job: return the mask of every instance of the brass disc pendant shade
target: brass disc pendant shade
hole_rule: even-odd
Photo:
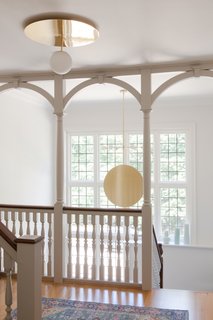
[[[136,169],[131,166],[123,164],[124,165],[119,165],[110,170],[107,174],[104,181],[104,190],[108,199],[114,204],[123,207],[127,207],[131,206],[140,200],[143,194],[143,179],[141,174]]]
[[[78,20],[74,18],[67,19],[57,18],[52,19],[44,19],[32,22],[26,25],[24,31],[26,36],[32,40],[42,44],[59,47],[73,47],[87,45],[93,42],[98,39],[99,33],[95,25],[90,22],[84,22],[82,18],[82,20]]]
[[[107,197],[112,203],[118,206],[123,207],[129,207],[133,205],[139,201],[143,195],[143,179],[141,174],[138,170],[131,166],[126,164],[121,164],[111,169],[107,174],[104,180],[104,190]],[[121,90],[123,97],[122,111],[123,115],[123,150],[125,150],[124,127],[125,120],[124,113],[124,98],[126,90]]]

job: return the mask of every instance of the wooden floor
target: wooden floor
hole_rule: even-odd
[[[87,286],[66,284],[60,285],[49,282],[44,282],[42,285],[42,295],[46,297],[61,298],[77,300],[119,304],[141,306],[149,306],[163,308],[180,309],[189,310],[189,320],[213,320],[213,292],[196,292],[180,290],[175,290],[161,289],[144,292],[139,290],[115,289],[104,287],[101,288],[93,286]],[[5,293],[5,280],[0,278],[0,320],[4,319],[5,313],[4,295]],[[13,308],[16,308],[16,281],[13,280],[13,293],[14,301]]]

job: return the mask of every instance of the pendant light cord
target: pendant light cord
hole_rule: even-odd
[[[61,28],[60,33],[61,33],[61,37],[60,41],[61,39],[60,43],[61,42],[60,44],[61,48],[60,46],[60,51],[63,51],[63,46],[64,38],[63,25],[63,21],[61,21],[60,30]]]

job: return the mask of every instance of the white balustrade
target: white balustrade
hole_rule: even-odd
[[[107,210],[73,209],[65,208],[64,213],[67,217],[64,220],[66,224],[66,252],[65,256],[67,268],[65,268],[64,278],[75,280],[98,281],[102,282],[130,284],[134,286],[138,286],[142,283],[141,260],[142,251],[141,236],[142,223],[141,212],[138,210],[133,211],[129,210],[124,211],[120,210]]]
[[[53,227],[54,217],[53,208],[49,207],[39,207],[41,208],[22,206],[24,207],[4,206],[6,207],[0,206],[0,221],[5,224],[10,231],[17,237],[20,237],[24,235],[42,236],[44,239],[42,246],[42,275],[44,276],[53,277]],[[0,265],[0,272],[4,272],[4,267],[2,263]],[[3,261],[3,252],[1,249],[0,254],[0,260]],[[17,273],[17,266],[15,262],[14,272]]]
[[[142,282],[142,219],[140,210],[119,210],[111,209],[107,210],[71,208],[64,208],[64,217],[63,221],[64,235],[64,269],[63,278],[78,281],[83,280],[125,284],[129,284],[133,286],[139,286]],[[54,219],[53,208],[23,207],[16,207],[2,206],[0,209],[0,220],[18,237],[22,235],[41,235],[44,239],[42,246],[42,276],[54,277],[54,241],[53,237]],[[159,272],[161,268],[161,263],[158,251],[155,243],[153,241],[153,287],[159,287]],[[3,250],[0,249],[0,271],[4,273],[3,257],[4,255]]]

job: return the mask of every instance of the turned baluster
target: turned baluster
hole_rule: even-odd
[[[67,275],[68,279],[71,279],[72,277],[72,215],[68,213],[67,216],[68,231],[67,232],[67,247],[68,253],[67,270]]]
[[[46,260],[45,249],[46,245],[45,244],[45,239],[42,243],[41,258],[42,256],[42,274],[44,277],[46,270]],[[45,233],[45,225],[44,227],[45,221],[45,214],[42,210],[40,213],[41,230],[41,236],[42,236],[44,240],[46,236]]]
[[[109,255],[108,264],[108,279],[111,283],[113,279],[113,265],[112,258],[113,252],[112,254],[113,249],[113,245],[112,228],[112,216],[111,214],[108,218],[108,226],[109,230],[108,235],[108,257]]]
[[[52,228],[53,221],[52,216],[52,212],[49,212],[48,215],[47,219],[49,228],[48,229],[48,265],[47,263],[48,276],[52,276],[52,272],[53,258],[52,250],[53,246],[53,226]]]
[[[97,260],[97,249],[99,253],[100,250],[99,249],[99,243],[97,243],[96,238],[97,234],[96,233],[96,217],[94,214],[91,216],[92,230],[92,280],[96,280],[97,276],[97,266],[96,268],[97,264],[99,268],[100,260],[100,255],[99,255]],[[97,247],[98,245],[98,248]]]
[[[81,236],[80,227],[80,214],[78,214],[80,213],[76,214],[76,224],[77,228],[76,233],[76,250],[77,254],[76,269],[76,276],[78,280],[80,277],[81,272],[80,272],[81,267],[80,250],[80,240]]]
[[[89,215],[85,214],[83,216],[84,231],[83,235],[84,243],[84,279],[88,279],[88,216]]]
[[[10,256],[5,252],[4,253],[4,268],[6,275],[6,285],[5,298],[6,310],[5,308],[6,313],[6,317],[3,319],[8,320],[12,320],[12,314],[11,316],[12,310],[11,306],[12,304],[12,284],[11,277],[13,265],[13,262]]]
[[[138,217],[134,217],[134,266],[133,277],[133,281],[134,283],[138,283]]]
[[[27,225],[26,230],[26,234],[29,235],[30,235],[30,228],[31,214],[27,209],[26,211],[26,223]]]
[[[130,272],[129,267],[130,263],[129,256],[129,241],[130,239],[129,234],[130,230],[129,223],[129,217],[127,216],[125,216],[125,282],[128,283],[129,281],[129,274],[130,276],[129,270]]]
[[[121,248],[121,216],[118,216],[116,220],[117,220],[117,253],[116,271],[116,282],[121,282],[122,280],[122,276],[123,260],[123,256]]]
[[[100,265],[99,270],[100,268],[99,274],[100,280],[103,281],[104,281],[104,217],[102,214],[100,217],[100,255],[101,259],[100,261]]]

